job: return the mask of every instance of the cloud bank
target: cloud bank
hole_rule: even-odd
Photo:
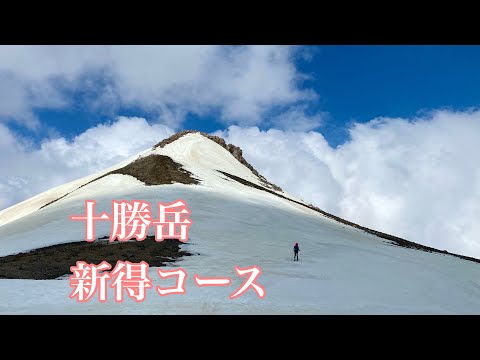
[[[12,121],[32,129],[38,128],[41,124],[35,114],[37,109],[57,109],[72,106],[72,99],[93,111],[100,111],[113,115],[121,107],[140,108],[153,114],[170,127],[178,128],[188,112],[201,115],[213,111],[224,124],[258,125],[265,114],[276,106],[286,106],[304,103],[317,97],[313,90],[298,87],[306,77],[298,72],[292,60],[299,51],[297,47],[281,46],[239,46],[231,47],[209,46],[0,46],[0,121]]]
[[[119,117],[113,122],[96,126],[77,136],[70,141],[62,137],[44,141],[39,148],[34,146],[29,141],[14,133],[4,125],[0,124],[0,167],[2,171],[0,178],[0,209],[5,208],[58,185],[89,175],[109,167],[128,157],[146,149],[174,133],[172,129],[160,124],[150,125],[145,119],[136,117]]]
[[[319,132],[292,132],[275,130],[261,131],[256,128],[231,127],[225,131],[216,133],[242,148],[246,159],[262,174],[285,190],[323,209],[359,224],[437,248],[472,256],[480,257],[480,166],[478,158],[480,150],[480,111],[460,112],[437,111],[426,117],[408,120],[404,119],[380,118],[361,124],[355,124],[350,130],[351,139],[336,149],[331,148]]]

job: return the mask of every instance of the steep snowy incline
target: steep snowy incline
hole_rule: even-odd
[[[156,207],[157,202],[165,203],[183,198],[191,212],[192,225],[189,230],[189,240],[181,247],[195,254],[161,269],[167,270],[181,267],[187,272],[186,293],[160,297],[154,288],[174,285],[171,280],[160,279],[154,267],[148,270],[154,287],[147,290],[147,299],[139,304],[126,296],[122,303],[115,303],[110,287],[108,302],[102,304],[95,298],[84,304],[68,297],[72,290],[68,277],[52,280],[24,280],[0,279],[0,313],[7,314],[109,314],[328,314],[332,313],[457,314],[480,314],[480,267],[478,263],[439,253],[431,253],[397,246],[392,242],[334,220],[300,204],[275,195],[290,196],[280,191],[265,188],[265,183],[223,147],[197,133],[189,133],[164,146],[149,149],[110,169],[44,193],[23,203],[23,216],[15,216],[16,205],[1,214],[4,221],[0,229],[0,257],[50,245],[82,241],[85,233],[85,223],[70,221],[70,215],[85,213],[85,200],[96,200],[95,213],[111,212],[113,200],[144,200]],[[155,159],[167,156],[199,180],[199,184],[180,183],[148,186],[134,176],[119,173],[105,174],[141,160]],[[229,297],[246,279],[235,274],[235,266],[248,267],[256,265],[263,271],[256,281],[267,291],[264,299],[259,299],[252,289],[233,301]],[[202,277],[229,277],[232,281],[231,286],[199,287],[193,282],[196,274]],[[96,237],[108,236],[111,230],[111,221],[96,221]],[[300,242],[300,262],[292,262],[292,247],[295,242]],[[248,181],[261,189],[237,182],[223,172]],[[36,206],[50,203],[40,209]]]
[[[287,201],[251,188],[246,188],[244,192],[234,191],[228,196],[209,188],[176,184],[168,186],[139,187],[135,179],[120,175],[114,175],[118,190],[107,195],[101,193],[113,183],[104,177],[96,186],[87,185],[84,192],[58,202],[14,223],[8,224],[4,228],[12,227],[10,235],[0,234],[0,249],[4,255],[33,245],[41,246],[63,240],[80,241],[84,234],[84,223],[68,221],[68,214],[82,212],[84,199],[92,197],[97,200],[98,211],[110,211],[112,196],[141,199],[153,203],[158,201],[167,202],[180,198],[186,201],[191,212],[192,225],[189,232],[190,240],[181,247],[195,254],[161,269],[165,270],[181,268],[188,273],[185,285],[186,293],[182,295],[159,296],[155,291],[155,286],[174,286],[174,280],[160,279],[154,267],[148,271],[154,287],[147,290],[147,299],[139,304],[126,296],[122,303],[115,303],[111,288],[107,303],[99,303],[97,297],[84,304],[68,298],[72,290],[68,278],[56,280],[0,280],[0,313],[69,314],[293,314],[365,313],[426,314],[480,313],[480,268],[477,264],[447,255],[429,253],[391,245],[374,236],[353,228],[345,227],[310,210],[286,206]],[[234,266],[249,267],[254,265],[260,267],[262,271],[256,282],[266,290],[265,299],[259,299],[251,288],[238,299],[230,300],[228,296],[241,286],[245,278],[236,275]],[[233,284],[223,287],[198,287],[194,281],[195,274],[204,277],[230,277]],[[97,236],[109,235],[110,222],[96,222]],[[300,262],[292,262],[292,247],[294,242],[300,242]]]
[[[107,169],[89,176],[67,183],[46,191],[22,202],[0,211],[0,226],[32,213],[53,202],[69,195],[73,192],[80,191],[83,186],[111,172],[127,165],[142,157],[144,158],[155,154],[168,156],[174,161],[182,165],[196,177],[201,180],[202,185],[213,187],[219,186],[223,187],[228,186],[221,179],[226,177],[217,170],[238,176],[250,181],[264,188],[265,184],[246,167],[239,162],[233,155],[216,143],[199,133],[189,133],[162,148],[147,149]],[[301,201],[292,195],[277,191],[289,198]]]
[[[54,201],[65,196],[75,190],[113,170],[120,168],[130,163],[144,153],[146,151],[142,151],[141,153],[134,155],[115,165],[100,172],[70,182],[53,188],[39,194],[33,197],[0,211],[0,226],[8,223],[25,216],[28,215]]]

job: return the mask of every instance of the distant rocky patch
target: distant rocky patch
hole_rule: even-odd
[[[110,172],[104,175],[105,176],[112,174],[120,174],[133,176],[147,185],[158,185],[175,183],[192,184],[197,184],[199,183],[198,179],[194,178],[192,174],[186,170],[179,164],[173,161],[170,157],[162,155],[153,154],[148,156],[140,158],[122,168]]]
[[[9,279],[34,279],[38,280],[53,279],[66,275],[72,275],[70,267],[75,266],[77,261],[83,261],[96,264],[106,261],[114,268],[118,260],[136,263],[143,261],[147,262],[151,267],[161,267],[170,262],[180,261],[183,256],[189,256],[193,253],[180,249],[181,241],[172,239],[166,239],[160,242],[155,241],[152,235],[141,241],[132,240],[125,242],[109,242],[107,237],[91,242],[83,241],[56,245],[35,249],[31,251],[8,256],[0,257],[0,278]]]
[[[43,208],[63,198],[77,190],[91,183],[109,175],[115,174],[119,174],[132,176],[149,186],[154,185],[159,185],[176,183],[191,184],[198,184],[199,180],[193,177],[191,173],[186,170],[179,164],[173,161],[170,157],[162,155],[153,154],[145,157],[141,157],[127,165],[121,168],[114,170],[94,179],[72,191],[42,206],[39,209]]]

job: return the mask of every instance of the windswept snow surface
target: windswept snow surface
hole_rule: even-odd
[[[38,206],[27,215],[0,226],[0,256],[6,255],[54,244],[84,240],[85,223],[69,221],[69,215],[85,213],[84,200],[97,200],[96,212],[111,212],[111,200],[143,200],[151,203],[154,217],[157,202],[169,202],[179,199],[185,200],[191,212],[192,225],[189,230],[189,240],[181,247],[197,255],[188,257],[161,269],[169,270],[181,267],[188,273],[185,284],[186,293],[161,296],[154,290],[157,285],[164,288],[174,285],[174,279],[161,279],[156,272],[157,268],[150,268],[149,275],[153,282],[153,288],[147,289],[145,301],[137,303],[125,294],[123,302],[118,303],[113,300],[113,289],[109,289],[108,302],[100,303],[96,297],[82,304],[68,297],[72,291],[68,277],[55,280],[0,280],[0,313],[5,314],[392,314],[480,314],[480,265],[447,255],[398,247],[374,236],[331,220],[314,211],[262,191],[242,185],[219,174],[216,170],[225,171],[261,185],[257,178],[220,146],[198,134],[189,134],[163,148],[152,152],[170,156],[203,181],[200,185],[185,185],[181,184],[146,186],[134,178],[126,175],[110,175],[84,186],[52,204],[37,211]],[[236,299],[229,298],[247,279],[235,274],[235,266],[244,267],[259,266],[262,272],[256,281],[267,292],[263,299],[259,299],[252,288]],[[229,277],[233,282],[228,286],[198,287],[193,280],[196,273],[201,277]],[[110,234],[111,221],[96,221],[96,237]],[[300,261],[293,262],[293,245],[297,241],[300,246]],[[56,189],[47,192],[50,199]],[[152,154],[150,150],[141,155]]]

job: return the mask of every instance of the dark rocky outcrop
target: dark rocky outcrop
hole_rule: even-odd
[[[140,158],[122,168],[112,171],[105,175],[116,174],[130,175],[141,181],[147,185],[158,185],[175,183],[192,184],[198,184],[198,180],[193,177],[191,173],[184,169],[183,169],[181,165],[175,162],[168,156],[154,154]]]
[[[70,267],[75,266],[77,261],[83,261],[97,265],[103,261],[107,261],[114,268],[118,260],[136,263],[144,261],[152,267],[164,266],[169,262],[179,261],[183,256],[193,255],[189,252],[180,249],[181,241],[169,239],[157,243],[152,235],[142,241],[131,240],[126,242],[115,241],[111,242],[105,239],[99,239],[93,242],[83,241],[56,245],[35,249],[31,251],[8,256],[0,257],[0,278],[17,279],[54,279],[66,275],[72,275]]]
[[[199,183],[198,179],[194,178],[191,173],[186,170],[179,164],[173,161],[170,157],[162,155],[153,154],[148,156],[139,158],[126,166],[107,173],[99,177],[56,199],[40,207],[40,209],[45,207],[61,199],[79,189],[91,183],[109,175],[116,174],[120,174],[132,176],[149,186],[154,185],[159,185],[176,183],[191,184],[197,184]]]

